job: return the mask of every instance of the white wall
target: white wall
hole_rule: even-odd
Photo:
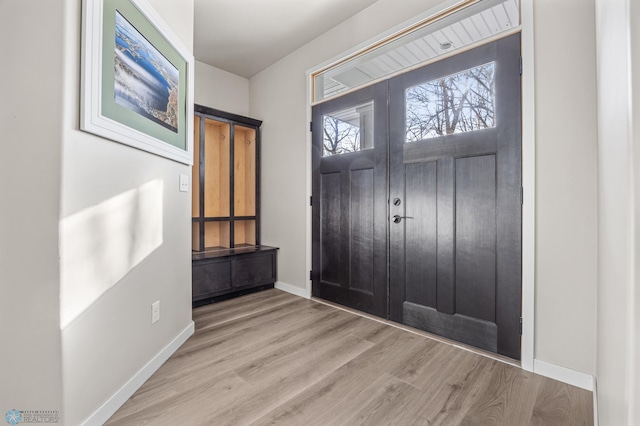
[[[604,425],[635,425],[640,423],[640,353],[638,345],[640,341],[640,301],[638,245],[640,241],[639,218],[640,204],[640,84],[640,34],[638,30],[640,9],[637,3],[624,0],[596,0],[598,62],[599,186],[600,193],[599,212],[599,260],[597,374],[600,423]]]
[[[0,353],[0,414],[4,423],[4,414],[10,409],[27,410],[62,410],[61,354],[58,293],[59,289],[58,242],[58,226],[60,203],[61,102],[62,96],[61,81],[63,73],[59,47],[62,43],[62,12],[58,3],[46,0],[36,1],[5,0],[0,2],[0,33],[3,41],[0,45],[2,64],[3,100],[0,104],[0,128],[2,197],[0,212],[0,332],[3,337],[3,347]]]
[[[536,323],[535,358],[585,373],[595,375],[595,350],[597,262],[597,151],[594,0],[535,0],[534,6],[536,127]]]
[[[201,105],[244,116],[249,116],[249,80],[243,77],[239,76],[201,62],[196,61],[195,72],[195,103]]]
[[[573,0],[563,1],[535,0],[536,90],[537,199],[536,330],[536,358],[548,362],[589,374],[595,374],[595,317],[597,261],[597,204],[595,82],[595,58],[593,1]],[[304,290],[308,278],[305,251],[310,244],[306,228],[307,208],[307,160],[306,71],[384,31],[436,5],[439,1],[381,0],[367,9],[329,31],[250,79],[251,115],[263,120],[262,179],[262,236],[264,244],[279,246],[279,281]]]
[[[65,424],[78,425],[94,412],[191,323],[190,193],[178,192],[179,174],[191,174],[188,166],[79,131],[81,0],[64,0],[64,50],[57,52],[64,67],[65,79],[55,82],[63,87],[62,155],[63,159],[61,221],[61,282],[60,286]],[[193,43],[193,0],[149,0],[190,51]],[[161,320],[151,325],[151,303],[160,300]]]

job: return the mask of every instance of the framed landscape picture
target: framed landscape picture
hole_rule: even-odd
[[[187,164],[192,165],[193,123],[193,57],[153,8],[144,0],[84,0],[83,5],[83,47],[81,129],[115,141]]]

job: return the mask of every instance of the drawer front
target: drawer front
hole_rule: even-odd
[[[276,279],[275,262],[275,255],[271,252],[238,258],[231,261],[231,272],[233,287],[240,287],[260,285],[274,283]]]
[[[192,273],[192,280],[193,290],[192,299],[196,300],[212,296],[231,288],[231,261],[227,259],[221,261],[195,264],[193,264]]]

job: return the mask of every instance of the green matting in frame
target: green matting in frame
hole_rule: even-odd
[[[102,115],[143,133],[183,150],[187,150],[187,107],[186,103],[187,89],[187,62],[130,0],[104,0],[102,46],[102,87],[101,109]],[[123,18],[163,57],[173,65],[178,72],[177,119],[177,127],[161,123],[148,113],[135,111],[127,107],[121,102],[116,102],[115,92],[116,82],[115,70],[116,52],[116,16],[118,12]]]

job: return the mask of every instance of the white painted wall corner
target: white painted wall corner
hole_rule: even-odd
[[[103,425],[151,376],[157,370],[166,362],[195,331],[195,326],[192,320],[189,325],[142,368],[123,386],[100,407],[81,424],[84,426]]]
[[[302,288],[297,286],[282,282],[279,281],[275,283],[275,288],[303,298],[310,299],[311,295],[307,288]]]

